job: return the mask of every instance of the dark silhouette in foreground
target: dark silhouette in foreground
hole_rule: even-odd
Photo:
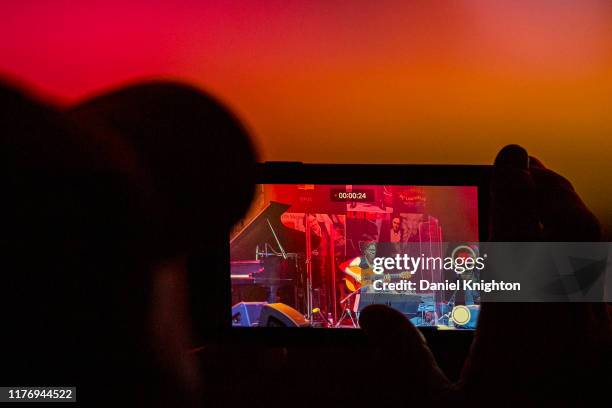
[[[440,368],[422,334],[402,314],[384,306],[372,305],[361,313],[360,322],[369,344],[312,344],[284,349],[207,343],[200,340],[223,324],[226,312],[220,312],[214,290],[227,272],[223,263],[229,229],[246,212],[253,194],[255,156],[247,132],[236,118],[216,100],[194,88],[177,83],[155,82],[127,87],[94,98],[64,113],[8,86],[0,86],[0,138],[3,155],[1,233],[3,281],[0,290],[3,329],[2,383],[6,385],[77,385],[78,399],[88,405],[181,406],[211,403],[220,406],[404,406],[417,403],[430,404],[509,405],[541,401],[583,406],[607,395],[612,337],[606,304],[483,304],[475,337],[459,382],[451,381]],[[598,223],[568,182],[517,146],[507,146],[496,157],[492,182],[491,240],[501,241],[596,241],[601,238]],[[204,344],[197,354],[189,350]]]
[[[54,108],[3,84],[0,88],[0,128],[3,171],[1,175],[2,197],[2,282],[0,290],[2,320],[5,325],[2,337],[2,383],[8,386],[39,385],[78,386],[78,400],[99,402],[123,399],[129,403],[146,403],[151,395],[144,392],[155,375],[146,328],[149,297],[149,260],[146,252],[151,218],[142,186],[147,184],[130,147],[112,133],[88,132]]]
[[[208,370],[201,370],[195,355],[189,352],[226,324],[226,315],[220,311],[220,297],[226,284],[225,252],[231,227],[245,214],[251,203],[255,185],[255,153],[246,130],[239,120],[217,100],[197,89],[179,83],[156,81],[126,87],[94,97],[71,109],[69,114],[80,122],[89,123],[122,135],[123,139],[133,147],[151,183],[151,201],[155,207],[156,245],[152,254],[152,287],[154,299],[151,308],[154,318],[155,355],[167,376],[165,381],[176,385],[166,396],[168,405],[179,395],[194,395],[196,401],[207,401],[212,389],[207,385],[215,375]]]
[[[202,381],[196,360],[190,352],[199,330],[216,330],[211,318],[223,319],[205,294],[220,276],[219,249],[226,243],[229,229],[247,210],[253,193],[255,156],[246,132],[238,120],[216,100],[196,89],[182,84],[158,82],[132,86],[95,98],[65,113],[8,86],[0,87],[1,127],[4,172],[2,176],[3,195],[2,214],[3,276],[1,291],[3,321],[12,329],[3,336],[3,385],[76,385],[80,403],[85,405],[170,406],[197,405],[202,396]],[[199,259],[206,259],[207,268],[198,269]],[[200,285],[207,290],[194,290],[194,297],[187,291]],[[207,322],[193,328],[192,320]]]
[[[361,313],[360,324],[380,350],[386,350],[379,359],[381,364],[397,356],[390,344],[405,344],[400,354],[406,361],[416,361],[422,368],[421,387],[428,390],[440,388],[436,383],[448,386],[455,401],[460,400],[471,405],[512,405],[536,401],[555,402],[570,405],[581,405],[605,400],[611,376],[612,327],[606,303],[484,303],[482,307],[474,340],[459,382],[453,385],[442,376],[428,349],[420,340],[417,329],[398,313],[383,306],[368,307]],[[596,242],[602,238],[597,220],[584,204],[567,180],[550,170],[519,146],[511,145],[501,150],[495,161],[491,189],[491,237],[493,241],[519,242],[548,241],[575,241]],[[441,394],[433,392],[432,399]]]

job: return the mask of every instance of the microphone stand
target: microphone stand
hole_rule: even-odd
[[[455,304],[455,300],[458,290],[459,289],[454,289],[453,293],[447,303],[448,308],[450,309],[442,316],[442,320],[446,319],[446,324],[449,325],[450,321],[450,317]]]
[[[350,319],[354,328],[357,328],[358,326],[349,307],[348,300],[355,295],[360,292],[360,289],[357,289],[351,293],[344,298],[340,300],[340,304],[344,305],[343,306],[343,311],[340,317],[334,326],[336,328],[338,328],[347,315]]]
[[[307,319],[312,321],[313,300],[312,295],[312,259],[311,236],[311,229],[309,219],[309,213],[305,213],[305,228],[306,250],[306,257],[305,261],[306,265],[306,290],[307,312]]]

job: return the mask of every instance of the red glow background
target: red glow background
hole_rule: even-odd
[[[359,1],[244,1],[240,2],[190,1],[24,1],[0,3],[0,71],[31,84],[41,92],[70,103],[112,85],[140,78],[167,77],[189,80],[213,92],[238,112],[257,138],[261,159],[337,162],[490,163],[498,149],[509,142],[520,143],[548,165],[566,175],[608,228],[612,225],[610,172],[612,149],[612,3],[604,0],[498,2],[483,0],[457,2]]]

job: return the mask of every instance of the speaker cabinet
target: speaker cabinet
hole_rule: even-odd
[[[280,303],[271,303],[265,305],[262,309],[259,318],[259,327],[309,327],[310,323],[301,313],[286,304]]]
[[[240,302],[232,307],[232,327],[250,327],[257,326],[259,323],[260,315],[264,306],[268,303],[264,302]]]

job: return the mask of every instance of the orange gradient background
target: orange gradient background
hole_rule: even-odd
[[[602,0],[501,2],[484,0],[459,2],[361,1],[251,1],[233,2],[197,1],[21,1],[0,4],[0,71],[64,103],[71,103],[108,87],[141,78],[176,78],[193,82],[223,99],[245,122],[256,138],[262,160],[296,160],[315,162],[491,163],[498,149],[507,143],[520,143],[547,165],[568,177],[608,230],[612,231],[611,187],[612,123],[612,2]]]

